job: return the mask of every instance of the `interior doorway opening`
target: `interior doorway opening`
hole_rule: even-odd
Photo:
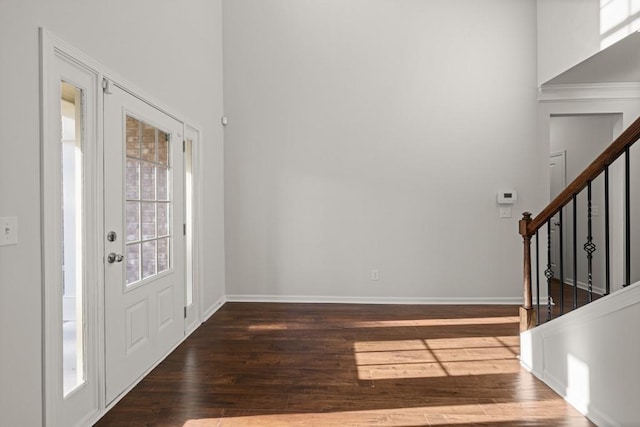
[[[615,113],[593,114],[556,115],[550,116],[550,196],[551,200],[568,185],[597,157],[606,149],[620,132],[622,127],[622,114]],[[583,246],[588,239],[587,202],[587,195],[584,191],[576,196],[576,211],[574,215],[572,202],[555,216],[550,224],[551,240],[550,250],[553,278],[563,286],[572,286],[576,284],[579,289],[588,289],[588,280],[587,257]],[[604,206],[604,177],[600,176],[592,182],[593,193],[592,204],[592,239],[597,248],[593,255],[593,268],[592,279],[594,293],[601,295],[605,294],[605,269],[604,246],[605,231]],[[615,163],[610,169],[610,179],[609,188],[611,196],[609,206],[612,222],[622,211],[622,198],[618,191],[622,172]],[[615,253],[622,237],[611,234],[611,261],[616,259]],[[574,241],[577,248],[574,252]]]

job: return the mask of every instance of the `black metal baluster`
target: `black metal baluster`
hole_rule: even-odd
[[[631,224],[630,215],[630,161],[629,148],[628,145],[625,149],[625,263],[626,261],[625,270],[625,275],[623,287],[629,286],[631,273],[631,260],[630,251],[631,247],[630,228]]]
[[[558,233],[559,245],[559,254],[560,286],[560,311],[561,315],[564,314],[564,271],[563,266],[564,262],[563,257],[564,253],[563,236],[563,209],[561,208],[558,214],[558,219],[559,219],[556,233]]]
[[[591,302],[593,297],[592,288],[592,253],[596,250],[596,246],[593,242],[592,235],[592,185],[591,181],[588,181],[587,188],[587,216],[588,214],[587,223],[587,241],[584,245],[584,249],[587,253],[588,294],[588,302]]]
[[[578,287],[577,272],[577,196],[575,193],[573,196],[573,309],[577,309],[577,291]]]
[[[608,295],[610,292],[610,251],[609,218],[609,166],[607,165],[604,171],[604,182],[605,190],[604,194],[605,212],[605,295]]]
[[[547,291],[548,295],[547,302],[547,320],[551,320],[551,283],[554,276],[554,273],[551,267],[551,218],[547,222],[547,268],[544,273],[547,280]]]
[[[536,325],[540,325],[540,298],[539,263],[539,236],[537,230],[535,235],[536,253],[536,267],[535,271],[536,279],[536,300],[537,310],[536,321]]]

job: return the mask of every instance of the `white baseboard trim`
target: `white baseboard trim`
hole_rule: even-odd
[[[201,323],[205,322],[212,316],[223,306],[227,299],[224,295],[221,297],[210,306],[207,310],[203,312],[203,317],[202,315]]]
[[[318,296],[272,295],[249,295],[233,294],[226,296],[226,302],[258,302],[281,303],[325,303],[348,304],[396,304],[409,305],[411,304],[420,305],[522,305],[522,297],[418,297],[414,298],[408,297],[372,297]]]

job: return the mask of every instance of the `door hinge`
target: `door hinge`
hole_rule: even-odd
[[[171,134],[169,133],[165,133],[165,138],[166,142],[170,142],[171,138]]]
[[[104,94],[112,94],[111,89],[111,82],[107,78],[103,78],[102,82],[102,86]]]
[[[187,152],[186,151],[186,142],[187,141],[183,140],[183,153]]]
[[[187,308],[185,305],[184,310],[184,317],[186,320],[187,316]]]
[[[186,232],[187,228],[186,224],[187,223],[183,224],[183,233],[186,237]]]

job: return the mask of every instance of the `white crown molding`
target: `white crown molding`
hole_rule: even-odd
[[[538,101],[541,103],[574,101],[572,102],[627,100],[640,99],[640,82],[630,82],[628,83],[608,83],[586,84],[570,84],[544,85],[538,89]]]

